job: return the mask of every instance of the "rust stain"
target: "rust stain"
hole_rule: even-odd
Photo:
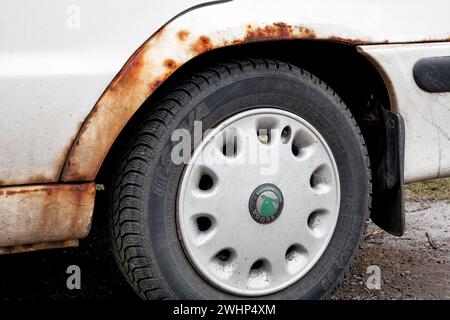
[[[372,44],[376,43],[379,44],[388,44],[389,42],[390,41],[386,40],[380,42],[376,42],[369,40],[365,39],[351,38],[347,38],[336,36],[331,36],[326,39],[334,42],[349,44],[353,45]]]
[[[163,83],[168,76],[166,75],[159,77],[153,81],[149,84],[149,91],[153,92],[154,91]]]
[[[121,90],[122,88],[130,86],[134,84],[136,80],[142,72],[145,62],[146,47],[142,47],[136,54],[131,57],[126,65],[118,74],[116,78],[113,82],[109,88],[109,90],[114,91]]]
[[[294,30],[291,26],[284,23],[276,23],[272,25],[268,25],[263,28],[259,27],[255,28],[250,25],[247,28],[247,33],[244,39],[237,41],[250,42],[256,42],[263,41],[271,39],[288,39],[293,37]]]
[[[195,55],[199,55],[205,52],[212,50],[214,47],[212,42],[210,38],[206,36],[200,36],[191,46],[191,52]]]
[[[158,77],[150,83],[148,87],[150,92],[153,92],[170,76],[171,72],[166,72],[166,73]]]
[[[189,36],[190,36],[190,32],[186,30],[180,30],[177,34],[178,39],[183,42],[188,40]]]
[[[172,59],[166,59],[163,63],[163,65],[166,70],[163,74],[159,76],[150,83],[148,87],[148,91],[150,92],[154,92],[178,67],[178,65],[176,61]]]
[[[34,244],[62,242],[82,238],[88,234],[90,227],[93,210],[95,194],[95,183],[79,184],[54,184],[35,186],[23,186],[0,188],[0,227],[0,248],[27,246],[19,250],[32,249]]]
[[[162,38],[165,32],[165,28],[166,29],[163,25],[163,27],[159,29],[159,30],[155,32],[149,41],[156,41]]]
[[[51,181],[52,181],[52,179],[56,180],[59,178],[55,177],[53,178],[49,175],[50,176],[40,175],[32,175],[34,176],[27,177],[26,182],[27,185],[30,185],[44,183]],[[14,180],[14,177],[11,178],[13,179],[4,181],[0,181],[0,188],[6,186],[10,185],[14,185],[23,183],[23,181],[20,181]],[[55,165],[59,168],[63,162],[64,162],[65,158],[61,157],[59,157]],[[64,154],[65,157],[67,157],[67,154]],[[58,173],[58,170],[53,171]]]
[[[167,69],[172,70],[176,69],[177,67],[177,63],[172,59],[166,59],[163,64]]]
[[[295,27],[282,22],[278,22],[273,24],[262,27],[255,27],[248,24],[245,37],[241,39],[235,39],[232,44],[237,44],[275,40],[303,39],[316,39],[316,33],[312,30],[308,28],[303,26],[299,26]]]
[[[334,42],[336,42],[350,44],[351,44],[355,45],[364,43],[364,41],[360,39],[350,39],[336,36],[332,36],[327,39]]]
[[[32,252],[42,250],[55,249],[62,248],[77,247],[80,241],[77,240],[68,240],[64,241],[48,242],[34,244],[22,245],[7,247],[0,247],[0,255],[9,254],[19,253]]]
[[[0,197],[4,196],[23,195],[34,194],[38,192],[50,196],[62,192],[72,192],[78,195],[82,195],[86,188],[84,184],[65,185],[57,184],[50,184],[46,185],[34,186],[32,185],[28,186],[8,187],[0,188]]]
[[[315,31],[309,28],[303,27],[302,26],[298,28],[301,34],[302,38],[309,39],[316,39],[317,37]]]

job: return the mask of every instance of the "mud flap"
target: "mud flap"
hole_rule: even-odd
[[[383,156],[377,169],[377,174],[374,178],[373,193],[373,203],[371,217],[372,221],[381,228],[391,234],[398,236],[403,236],[405,229],[404,188],[404,151],[405,131],[404,120],[400,115],[384,109],[382,110],[385,126],[384,144]]]

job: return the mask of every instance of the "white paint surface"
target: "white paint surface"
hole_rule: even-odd
[[[391,82],[390,90],[391,100],[395,111],[401,114],[405,121],[405,182],[411,182],[441,177],[450,176],[450,93],[428,93],[418,88],[413,77],[413,68],[415,63],[425,57],[430,57],[450,56],[450,43],[436,43],[434,44],[422,44],[367,46],[360,47],[363,52],[373,58]]]

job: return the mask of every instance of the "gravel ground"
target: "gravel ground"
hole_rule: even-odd
[[[450,299],[450,200],[427,200],[414,198],[412,202],[407,202],[407,231],[403,238],[393,237],[383,232],[372,224],[369,224],[367,235],[351,273],[331,299]],[[0,300],[44,300],[103,299],[132,300],[137,298],[117,269],[111,253],[104,215],[96,214],[90,236],[81,242],[79,248],[38,252],[25,254],[0,256]],[[68,290],[66,286],[67,277],[66,270],[69,265],[78,265],[81,269],[81,290]],[[381,290],[367,290],[366,283],[368,278],[367,267],[373,265],[380,266],[381,275]]]

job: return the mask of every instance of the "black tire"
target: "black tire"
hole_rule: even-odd
[[[177,233],[176,210],[177,189],[183,170],[183,165],[175,165],[169,160],[172,147],[171,134],[175,128],[185,128],[192,132],[194,120],[202,121],[204,130],[213,127],[231,115],[256,105],[273,105],[297,114],[312,124],[323,136],[332,150],[339,172],[341,188],[341,201],[338,222],[329,246],[315,266],[298,282],[282,291],[263,297],[269,299],[312,299],[327,298],[340,281],[356,254],[369,215],[371,199],[371,182],[369,160],[363,138],[356,122],[347,107],[331,88],[310,73],[288,64],[272,60],[252,60],[248,59],[219,64],[193,76],[167,93],[162,100],[150,107],[127,136],[126,143],[121,149],[114,172],[110,198],[111,222],[114,255],[122,272],[135,291],[144,299],[231,299],[238,298],[213,287],[195,271],[184,252]]]

